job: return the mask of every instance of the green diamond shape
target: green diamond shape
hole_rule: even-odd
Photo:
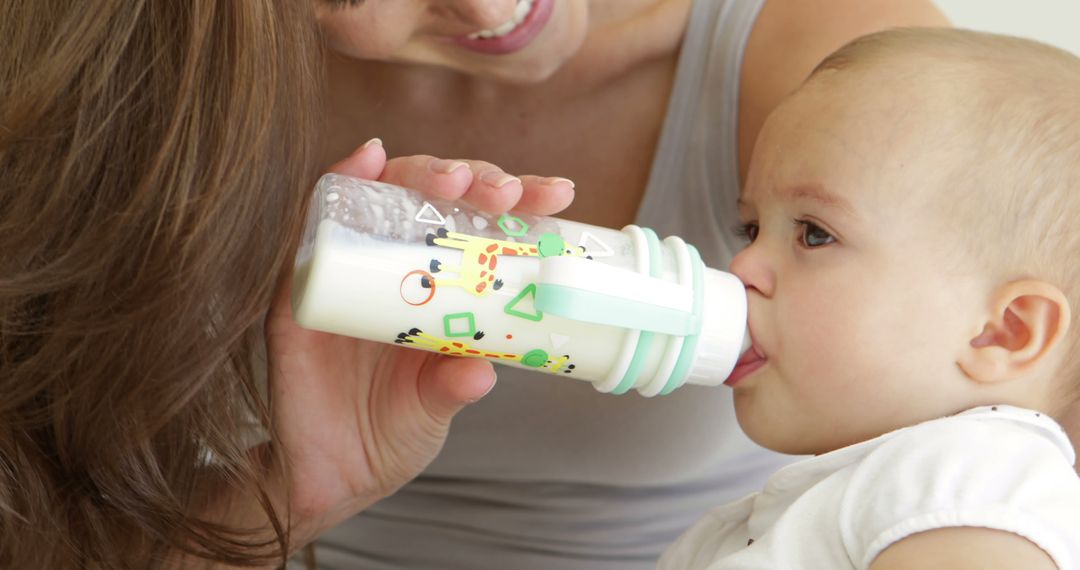
[[[465,337],[472,336],[477,332],[475,322],[475,317],[473,313],[468,312],[448,314],[443,317],[445,337]],[[463,319],[466,320],[468,330],[463,332],[455,332],[452,330],[453,326],[453,321],[459,321]]]

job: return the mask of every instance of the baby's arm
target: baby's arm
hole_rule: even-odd
[[[1057,566],[1045,552],[1033,543],[1016,534],[993,529],[969,527],[956,527],[937,529],[912,535],[886,548],[871,564],[869,570],[910,570],[930,568],[947,568],[951,570],[990,570],[995,569],[1056,570]]]

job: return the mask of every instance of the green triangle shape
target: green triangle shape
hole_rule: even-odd
[[[530,283],[504,307],[504,312],[510,315],[532,321],[540,321],[543,317],[543,313],[535,308],[535,301],[536,287],[535,283]],[[516,309],[515,306],[527,297],[534,303],[533,313],[529,313]]]

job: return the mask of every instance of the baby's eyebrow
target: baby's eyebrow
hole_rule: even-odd
[[[850,202],[840,196],[827,192],[821,184],[804,184],[788,188],[783,194],[783,199],[794,200],[798,200],[803,199],[815,202],[823,206],[839,210],[852,217],[858,217],[857,212]]]
[[[808,200],[819,204],[828,208],[837,210],[855,219],[861,219],[856,210],[850,202],[842,197],[827,191],[821,183],[796,184],[786,188],[779,193],[781,200],[790,201]],[[746,198],[746,193],[744,189],[737,200],[737,207],[741,209],[752,207],[752,202]]]

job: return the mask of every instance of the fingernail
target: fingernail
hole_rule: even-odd
[[[492,382],[482,395],[475,399],[468,402],[470,403],[474,403],[482,399],[490,393],[494,388],[497,383],[497,378],[493,377]]]
[[[372,138],[353,151],[352,155],[355,155],[363,151],[373,145],[377,145],[382,146],[383,144],[382,140],[378,138]]]
[[[550,177],[545,179],[545,183],[550,185],[560,183],[560,182],[567,183],[571,188],[575,188],[575,183],[571,180],[566,178],[560,177]]]
[[[429,164],[429,168],[435,172],[445,174],[451,173],[462,167],[468,168],[468,163],[462,161],[458,161],[445,159],[433,159]]]
[[[489,171],[484,173],[480,176],[480,180],[489,185],[497,188],[501,188],[510,183],[515,181],[520,183],[520,179],[509,174],[499,171]]]

